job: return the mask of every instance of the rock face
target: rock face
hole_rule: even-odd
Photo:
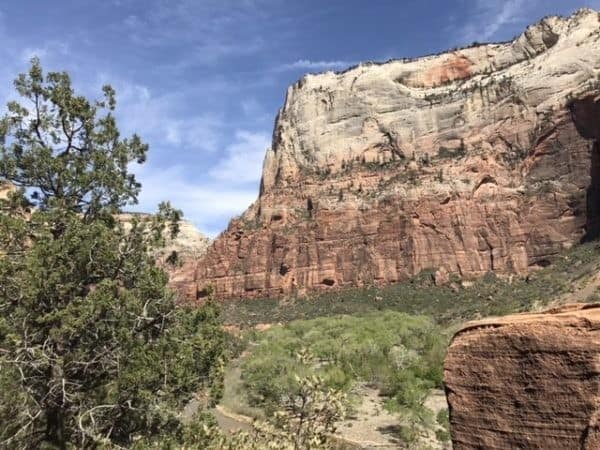
[[[546,313],[516,315],[470,323],[457,333],[449,349],[445,364],[446,391],[450,409],[450,427],[454,449],[580,449],[590,450],[600,448],[600,304],[592,305],[569,305]]]
[[[286,101],[276,120],[272,147],[266,152],[259,198],[240,218],[232,221],[197,264],[188,264],[180,273],[180,284],[191,297],[201,298],[210,284],[221,298],[275,296],[370,283],[390,283],[405,279],[429,267],[472,278],[489,272],[524,273],[581,239],[598,232],[600,213],[600,21],[598,12],[581,10],[569,18],[551,17],[529,28],[513,42],[477,46],[413,60],[361,64],[342,73],[309,74],[288,89]]]
[[[15,191],[15,187],[11,184],[6,182],[0,182],[0,199],[7,199],[9,195],[9,194]]]
[[[179,223],[179,232],[175,239],[165,236],[165,247],[161,249],[155,255],[159,264],[161,264],[169,274],[170,281],[170,285],[176,289],[181,290],[189,286],[189,274],[184,268],[190,265],[195,265],[195,262],[205,254],[210,244],[210,239],[204,235],[190,222],[182,219]],[[131,221],[134,216],[144,216],[148,218],[149,214],[143,213],[123,213],[118,215],[119,220],[128,228]],[[176,267],[166,263],[167,258],[174,252],[177,253],[179,263]]]
[[[204,235],[190,222],[186,220],[182,220],[178,223],[179,227],[179,232],[175,239],[165,236],[166,241],[165,246],[161,251],[161,255],[167,257],[174,251],[178,253],[178,255],[187,260],[196,259],[202,256],[206,252],[211,240]],[[144,213],[121,213],[118,217],[121,222],[125,224],[126,229],[134,216],[141,216],[148,217],[151,215]]]

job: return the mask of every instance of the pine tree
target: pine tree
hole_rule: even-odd
[[[178,410],[202,385],[209,386],[221,364],[224,342],[216,307],[210,303],[203,308],[178,307],[173,293],[167,288],[167,276],[149,255],[162,244],[165,232],[176,233],[180,213],[165,202],[151,219],[135,219],[127,231],[115,216],[123,208],[136,202],[141,187],[129,170],[131,162],[144,163],[148,147],[139,137],[121,138],[114,114],[116,103],[115,90],[105,85],[102,99],[94,102],[75,94],[67,72],[44,73],[38,60],[33,58],[29,73],[19,75],[14,84],[23,102],[10,102],[0,122],[0,181],[18,188],[0,203],[0,448],[88,448],[103,445],[129,446],[137,440],[176,432],[179,428]]]

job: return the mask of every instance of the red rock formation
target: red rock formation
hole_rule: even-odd
[[[285,105],[277,117],[272,148],[266,153],[259,199],[212,244],[205,257],[196,264],[187,264],[173,282],[192,298],[201,298],[210,284],[220,298],[263,297],[373,283],[390,283],[405,279],[427,268],[440,269],[466,277],[477,277],[489,271],[500,273],[526,273],[532,266],[545,265],[550,257],[598,229],[600,172],[598,109],[600,88],[600,21],[598,13],[585,9],[569,18],[549,18],[532,27],[512,43],[485,45],[415,60],[362,65],[340,74],[309,75],[289,89]]]
[[[450,412],[450,425],[454,450],[473,449],[508,449],[512,448],[554,450],[575,449],[594,450],[600,448],[600,305],[568,305],[559,309],[539,314],[523,314],[468,323],[454,338],[445,361],[445,383]]]

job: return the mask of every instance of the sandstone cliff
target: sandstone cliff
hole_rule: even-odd
[[[204,235],[196,228],[194,224],[186,220],[182,220],[178,222],[179,232],[175,238],[166,237],[165,247],[163,250],[164,253],[170,253],[175,250],[183,256],[190,258],[197,258],[202,256],[206,251],[210,243],[210,239]],[[124,223],[126,230],[134,216],[143,217],[150,217],[150,214],[144,213],[122,213],[118,215],[119,221]]]
[[[156,252],[154,255],[159,264],[168,272],[170,285],[180,290],[182,286],[189,286],[189,275],[187,270],[181,269],[190,265],[195,265],[197,260],[205,254],[210,244],[210,239],[204,235],[190,222],[182,219],[179,223],[179,233],[173,240],[165,232],[165,246]],[[124,223],[126,230],[134,215],[141,216],[149,216],[149,214],[143,213],[123,213],[118,216],[120,221]],[[177,265],[172,265],[166,261],[174,252],[177,254]]]
[[[590,450],[600,448],[600,305],[568,305],[559,309],[539,314],[523,314],[468,323],[454,338],[445,361],[445,375],[446,391],[450,409],[450,426],[454,449],[500,449],[517,448],[526,449],[581,449]]]
[[[426,268],[438,268],[470,278],[492,271],[499,273],[525,273],[533,267],[546,265],[553,254],[598,231],[600,170],[600,16],[596,11],[582,10],[568,18],[550,17],[531,27],[512,42],[477,46],[417,59],[363,64],[343,72],[307,75],[290,88],[275,125],[272,147],[266,152],[259,198],[239,219],[234,219],[198,263],[188,264],[178,275],[178,286],[191,297],[201,298],[211,284],[220,298],[275,296],[370,283],[391,283],[410,277]]]

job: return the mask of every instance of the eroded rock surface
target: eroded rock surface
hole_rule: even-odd
[[[600,125],[598,119],[600,84],[600,17],[596,11],[582,10],[568,18],[550,17],[531,27],[513,42],[478,46],[413,60],[392,61],[384,64],[362,64],[343,73],[308,74],[288,90],[286,101],[276,120],[272,147],[266,152],[259,199],[217,239],[198,263],[187,264],[179,275],[179,285],[191,298],[201,298],[211,284],[219,298],[264,297],[372,283],[391,283],[411,277],[427,267],[474,278],[492,270],[497,273],[525,273],[533,267],[547,264],[550,257],[598,230],[600,213]]]
[[[600,447],[600,305],[575,304],[541,314],[524,314],[468,323],[454,338],[445,361],[445,378],[447,398],[449,403],[451,432],[454,449],[572,449],[592,450]]]
[[[185,292],[186,287],[189,291],[190,284],[189,272],[186,268],[190,266],[195,266],[197,260],[205,254],[210,244],[210,239],[203,234],[196,228],[194,224],[186,220],[182,220],[178,223],[179,227],[179,232],[173,240],[167,231],[165,233],[165,247],[157,250],[154,254],[159,264],[166,270],[169,275],[169,281],[170,285],[181,292]],[[127,230],[132,220],[135,216],[142,217],[149,217],[151,214],[141,213],[123,213],[118,215],[118,219],[124,224]],[[167,260],[176,253],[176,260],[174,264]]]

